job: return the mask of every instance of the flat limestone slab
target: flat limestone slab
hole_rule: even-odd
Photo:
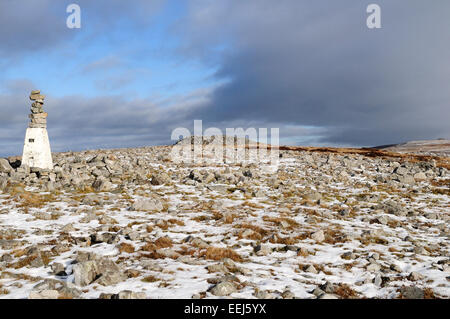
[[[41,113],[31,114],[30,113],[29,118],[44,118],[44,119],[48,117],[48,113],[47,113],[43,112],[45,113]]]

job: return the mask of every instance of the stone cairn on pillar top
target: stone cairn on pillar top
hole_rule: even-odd
[[[48,114],[44,112],[43,107],[45,96],[40,94],[40,90],[35,90],[31,92],[30,96],[30,100],[33,101],[31,108],[31,115],[30,113],[29,117],[31,120],[29,124],[29,128],[46,128]]]

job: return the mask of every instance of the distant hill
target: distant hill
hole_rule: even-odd
[[[412,153],[427,154],[445,156],[450,156],[450,139],[437,139],[435,140],[430,140],[410,141],[405,143],[379,146],[374,148],[384,150],[395,152],[404,153]]]

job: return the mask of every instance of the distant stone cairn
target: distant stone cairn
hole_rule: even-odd
[[[30,119],[29,128],[46,128],[47,126],[47,118],[48,114],[44,112],[43,107],[45,96],[40,94],[40,90],[36,90],[31,92],[30,98],[33,102],[31,108],[31,113],[29,116]]]

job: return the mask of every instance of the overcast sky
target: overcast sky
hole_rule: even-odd
[[[169,144],[172,129],[179,127],[192,128],[194,120],[203,120],[203,127],[255,127],[280,128],[281,144],[315,145],[370,146],[450,136],[450,0],[401,0],[391,1],[317,0],[313,1],[291,0],[205,1],[123,0],[60,0],[0,0],[0,156],[21,155],[30,105],[28,97],[31,90],[38,89],[47,96],[44,107],[49,114],[48,129],[53,151],[59,151]],[[372,2],[381,6],[382,29],[368,29],[366,8]],[[73,2],[81,6],[81,29],[68,29],[66,7]]]

